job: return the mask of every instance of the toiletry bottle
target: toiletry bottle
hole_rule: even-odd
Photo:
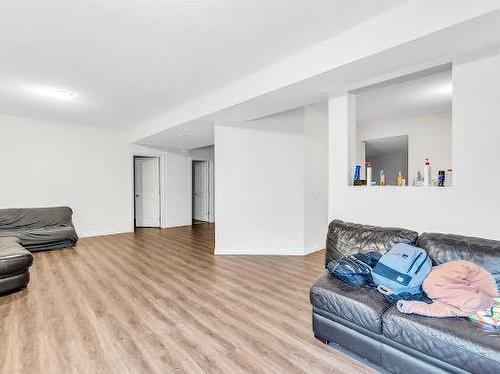
[[[423,177],[421,172],[419,171],[418,171],[414,181],[414,186],[417,187],[422,187],[424,178]]]
[[[445,171],[443,170],[439,170],[438,173],[438,187],[444,187],[445,185]]]
[[[446,187],[450,187],[453,186],[452,177],[452,169],[448,169],[446,172],[445,179],[445,185]]]
[[[362,166],[357,164],[356,166],[355,164],[354,180],[355,181],[360,180],[361,167]]]
[[[426,158],[424,165],[424,186],[431,186],[431,167],[430,162],[428,158]]]
[[[380,172],[380,186],[386,186],[386,179],[385,172],[386,171],[382,170]]]
[[[366,182],[367,186],[372,186],[372,169],[371,162],[367,162],[366,167]]]
[[[402,175],[402,171],[400,171],[402,170],[398,171],[397,180],[397,186],[401,187],[402,185],[402,181],[403,177]]]
[[[407,179],[403,178],[401,180],[401,187],[406,186],[406,180]]]

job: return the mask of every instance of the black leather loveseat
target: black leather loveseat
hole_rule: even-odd
[[[486,329],[463,318],[434,318],[402,314],[375,289],[361,288],[347,284],[332,276],[326,270],[315,282],[310,291],[313,317],[313,329],[315,336],[323,342],[336,344],[394,373],[430,373],[447,372],[500,373],[500,331]],[[413,243],[427,250],[435,265],[457,259],[464,259],[478,264],[493,274],[498,285],[500,281],[500,241],[496,241],[457,235],[425,233],[419,236],[416,232],[402,229],[378,227],[348,223],[336,219],[329,225],[325,263],[340,257],[358,252],[378,251],[384,253],[396,243],[401,242]]]

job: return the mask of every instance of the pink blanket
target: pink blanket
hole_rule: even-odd
[[[494,298],[498,296],[498,292],[495,281],[490,273],[473,263],[462,260],[456,260],[433,267],[430,273],[423,283],[422,287],[425,293],[434,301],[431,305],[420,301],[399,301],[397,304],[398,310],[403,313],[411,314],[412,313],[426,316],[437,317],[464,317],[491,306]]]

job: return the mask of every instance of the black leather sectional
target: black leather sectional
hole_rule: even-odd
[[[77,235],[72,223],[72,210],[68,207],[51,207],[49,208],[7,209],[0,210],[0,294],[11,292],[26,287],[29,281],[29,268],[33,262],[32,252],[43,250],[74,247],[78,239]]]
[[[500,331],[485,328],[464,318],[435,318],[402,314],[375,289],[356,287],[340,281],[325,271],[315,282],[310,291],[314,335],[323,342],[337,344],[363,358],[393,373],[467,373],[500,373]],[[329,227],[325,260],[325,264],[340,257],[359,252],[377,251],[384,253],[397,243],[402,242],[415,244],[427,251],[435,264],[440,264],[451,260],[462,259],[476,263],[492,273],[498,285],[500,284],[500,241],[447,234],[425,233],[421,235],[410,230],[362,225],[333,220]]]
[[[33,252],[43,250],[74,247],[78,239],[78,237],[72,222],[72,209],[68,207],[61,207],[26,208],[6,209],[0,209],[0,237],[14,237],[19,239],[23,247]]]
[[[33,255],[27,250],[22,247],[19,239],[11,237],[4,238],[0,238],[0,294],[2,294],[24,288],[28,283],[30,278],[29,269],[33,262]]]

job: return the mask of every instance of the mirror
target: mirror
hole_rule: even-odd
[[[452,78],[450,65],[444,65],[433,69],[398,78],[354,91],[356,120],[355,137],[355,165],[350,165],[353,175],[353,185],[366,185],[371,173],[372,185],[405,186],[451,186],[452,179]],[[382,169],[386,179],[381,181],[380,174]],[[429,165],[425,167],[426,159],[430,160]],[[367,170],[367,165],[371,165],[371,170]],[[355,171],[357,164],[359,172]]]

